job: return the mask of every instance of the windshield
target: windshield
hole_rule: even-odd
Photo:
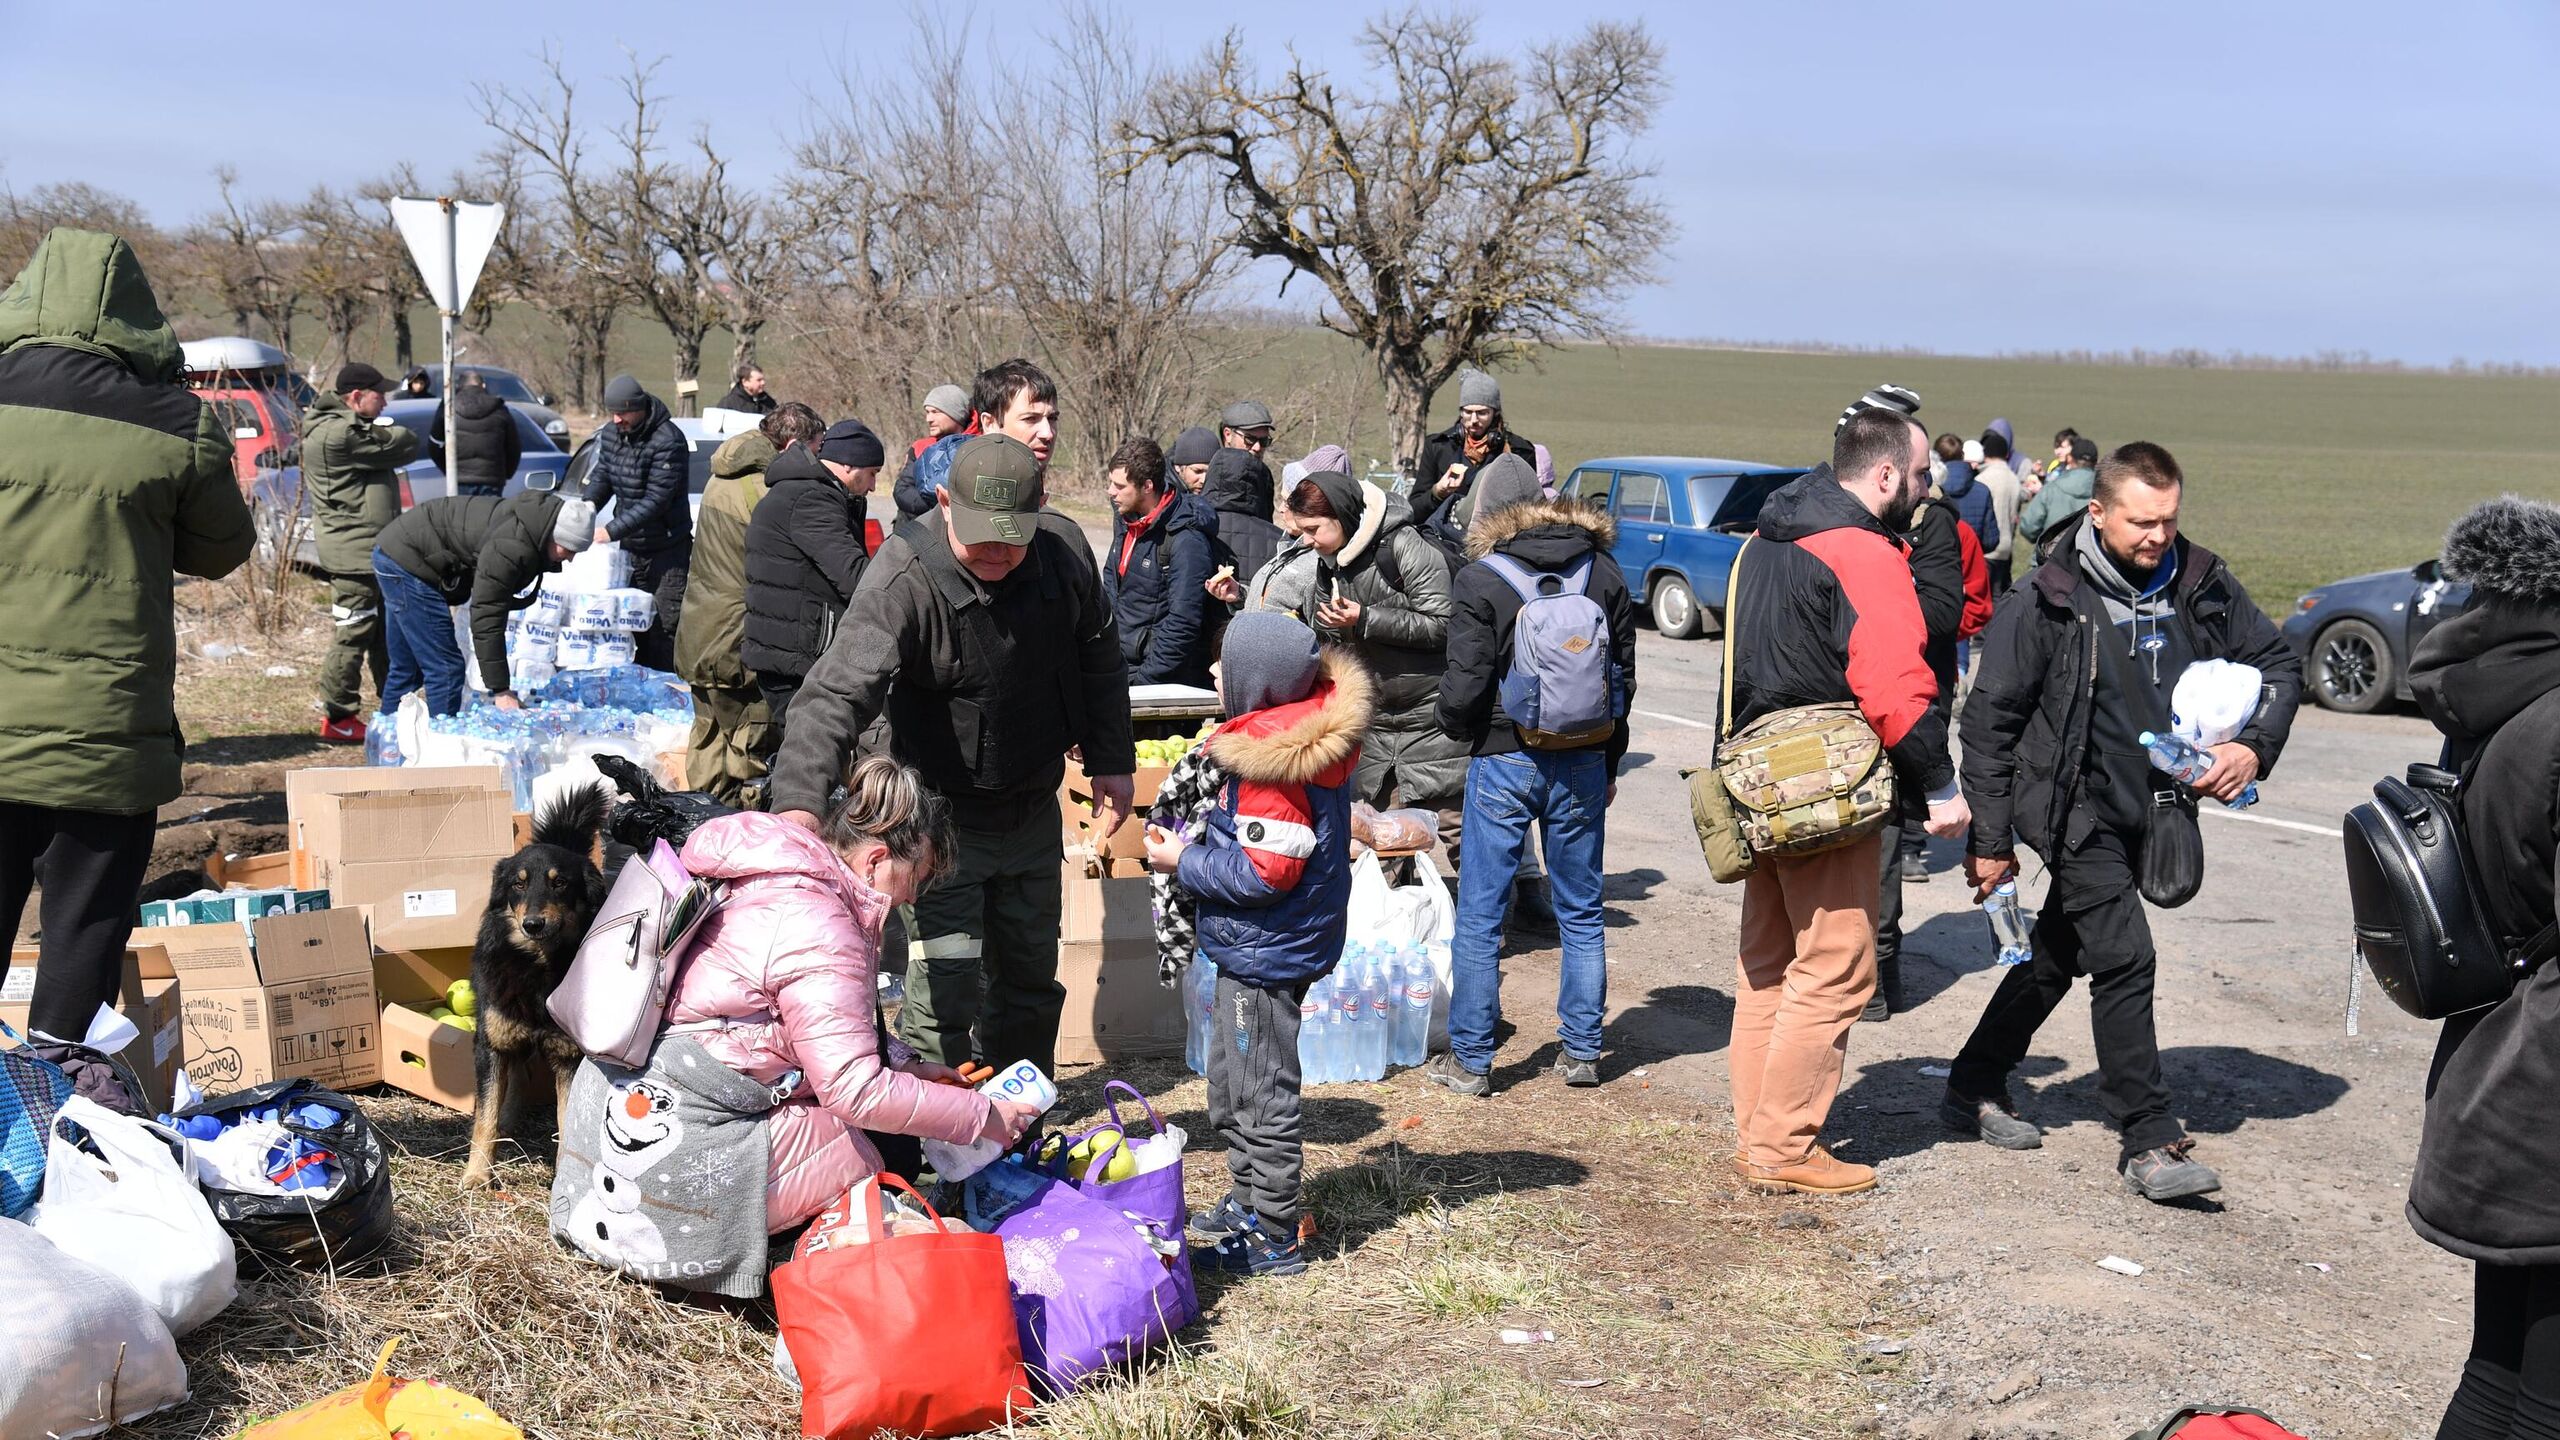
[[[1690,477],[1692,514],[1705,519],[1706,528],[1737,533],[1755,528],[1760,508],[1769,496],[1797,477],[1800,472],[1782,471],[1747,475],[1701,475]]]
[[[511,372],[499,369],[464,367],[470,373],[475,373],[481,377],[489,393],[503,400],[538,404],[538,397],[521,378]]]

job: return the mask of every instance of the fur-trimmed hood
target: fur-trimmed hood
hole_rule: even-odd
[[[1348,650],[1329,646],[1323,650],[1317,688],[1306,699],[1241,715],[1221,726],[1207,742],[1211,756],[1222,767],[1241,778],[1261,782],[1310,783],[1355,755],[1370,725],[1374,704],[1373,679]]]
[[[1613,517],[1580,502],[1565,498],[1550,498],[1507,507],[1478,517],[1467,532],[1466,553],[1470,560],[1481,560],[1508,542],[1528,532],[1546,526],[1569,526],[1588,532],[1596,548],[1606,552],[1614,546],[1616,531]]]
[[[2445,539],[2441,562],[2443,574],[2501,596],[2545,604],[2560,603],[2560,506],[2511,494],[2480,504],[2453,524]]]

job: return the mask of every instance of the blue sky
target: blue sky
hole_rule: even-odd
[[[1680,228],[1655,285],[1628,298],[1629,329],[1649,335],[1922,347],[1954,352],[2192,346],[2286,354],[2361,350],[2412,361],[2560,361],[2560,7],[2538,0],[2497,3],[2040,3],[1772,4],[1761,1],[1586,11],[1644,18],[1669,48],[1675,94],[1641,145]],[[828,89],[839,57],[865,85],[900,85],[909,12],[885,5],[776,0],[733,6],[590,0],[349,7],[217,24],[203,7],[152,0],[108,11],[12,0],[0,66],[0,179],[17,189],[77,178],[130,194],[171,223],[212,203],[214,166],[232,162],[250,194],[296,195],[316,182],[352,183],[405,156],[433,177],[484,146],[473,82],[527,83],[546,39],[600,87],[621,63],[620,46],[668,58],[660,77],[680,130],[706,121],[751,175],[779,165],[809,93]],[[1352,34],[1376,5],[1317,0],[1249,7],[1120,0],[1139,34],[1185,57],[1232,23],[1258,48],[1349,66]],[[1575,8],[1505,0],[1479,7],[1487,40],[1515,46],[1555,32]],[[1034,6],[960,10],[999,45],[1028,46]]]

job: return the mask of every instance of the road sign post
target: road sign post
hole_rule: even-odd
[[[443,356],[444,464],[448,495],[456,494],[458,410],[455,393],[455,329],[461,310],[468,302],[504,217],[504,207],[498,203],[461,201],[448,196],[429,199],[403,196],[391,199],[388,207],[430,294],[438,306]]]

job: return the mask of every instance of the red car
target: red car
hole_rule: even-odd
[[[293,368],[290,357],[279,349],[245,337],[221,337],[182,344],[184,382],[217,412],[234,439],[234,474],[246,494],[262,470],[281,469],[298,436],[299,415],[313,397],[308,384]]]

